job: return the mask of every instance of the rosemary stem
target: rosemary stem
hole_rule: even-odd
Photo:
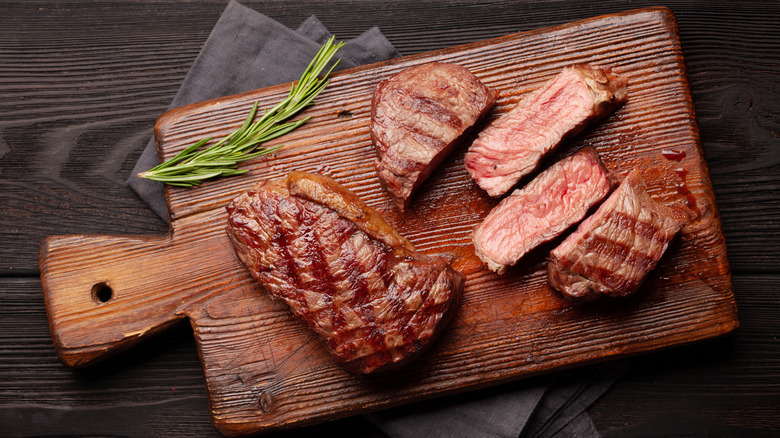
[[[286,121],[313,104],[314,100],[329,83],[328,78],[340,60],[331,61],[336,52],[343,46],[343,42],[336,42],[332,36],[320,49],[310,62],[297,82],[293,83],[287,97],[255,119],[259,104],[255,102],[241,127],[207,148],[201,149],[212,140],[209,136],[187,147],[172,158],[137,176],[171,185],[187,187],[200,185],[205,180],[221,176],[225,177],[247,173],[246,169],[238,169],[239,163],[278,151],[283,145],[265,148],[263,143],[287,134],[308,121],[310,116],[294,121]],[[323,75],[322,73],[330,63],[330,67]]]

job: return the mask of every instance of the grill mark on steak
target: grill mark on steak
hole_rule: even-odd
[[[575,65],[564,68],[557,76],[527,95],[512,109],[493,122],[481,132],[466,154],[464,163],[470,175],[480,187],[493,197],[500,196],[508,191],[521,179],[537,168],[543,157],[567,138],[577,134],[592,122],[608,114],[626,100],[626,80],[613,73],[611,69],[584,65]]]
[[[652,199],[647,192],[637,169],[626,177],[619,187],[599,208],[593,215],[581,223],[577,230],[550,253],[548,269],[549,284],[573,301],[589,301],[604,295],[613,296],[626,296],[634,292],[641,284],[646,276],[657,264],[671,241],[685,223],[689,221],[691,212],[683,207],[677,208],[668,207]]]
[[[398,112],[410,112],[417,116],[426,116],[431,119],[451,127],[456,130],[463,128],[461,119],[456,114],[441,103],[434,100],[422,94],[404,89],[395,89],[392,91],[395,103],[398,103],[400,107]],[[419,119],[388,118],[382,120],[397,127],[402,127],[422,133],[417,127],[418,123],[408,123]],[[436,140],[440,144],[442,140],[426,135],[428,137]]]
[[[653,258],[647,254],[640,251],[633,250],[630,245],[617,242],[606,237],[591,234],[583,241],[582,248],[585,253],[595,255],[589,258],[585,257],[578,260],[573,264],[573,269],[578,269],[583,271],[596,270],[599,272],[598,278],[615,277],[618,276],[613,272],[603,268],[600,264],[606,264],[614,266],[621,265],[625,267],[639,269],[644,269],[654,263]]]
[[[333,291],[333,279],[330,272],[325,265],[323,254],[323,248],[320,242],[321,236],[318,236],[318,230],[312,227],[312,222],[317,219],[311,216],[316,212],[308,212],[305,205],[298,209],[296,216],[300,225],[304,230],[299,253],[295,255],[297,260],[305,260],[310,270],[310,281],[304,286],[309,287],[331,296]]]
[[[269,294],[284,301],[302,322],[317,334],[334,357],[349,370],[358,373],[369,373],[393,368],[414,358],[430,345],[451,319],[460,301],[464,280],[462,273],[452,269],[443,258],[422,255],[355,195],[328,178],[292,171],[287,177],[262,182],[246,193],[235,198],[228,206],[228,235],[240,260]]]
[[[605,216],[604,220],[608,225],[614,225],[618,230],[627,231],[631,231],[639,237],[661,243],[668,241],[674,235],[664,229],[660,229],[654,223],[648,222],[619,211],[611,211]]]
[[[588,210],[606,196],[612,188],[612,179],[593,148],[587,147],[556,163],[540,174],[524,188],[516,190],[495,207],[475,229],[472,236],[476,255],[492,270],[501,274],[535,247],[556,237],[585,216]]]
[[[284,268],[284,274],[291,278],[294,278],[293,287],[300,287],[299,280],[296,274],[297,270],[294,260],[290,252],[290,246],[287,235],[283,233],[275,233],[272,242],[280,259],[279,261],[279,265]],[[278,228],[281,224],[281,220],[278,219],[278,214],[275,210],[274,213],[269,216],[275,223]],[[254,242],[256,247],[259,246]],[[281,202],[285,202],[282,199]]]
[[[371,271],[360,264],[356,256],[355,246],[351,244],[347,246],[346,251],[342,250],[342,258],[343,264],[342,269],[344,269],[344,276],[349,288],[354,291],[354,301],[356,305],[361,306],[365,304],[368,296],[368,284],[364,277]]]
[[[306,261],[310,270],[310,281],[298,287],[308,287],[320,293],[319,300],[326,300],[323,306],[314,311],[311,320],[316,321],[329,321],[333,327],[345,326],[344,315],[334,306],[333,297],[337,294],[334,286],[335,280],[325,260],[325,249],[322,241],[325,237],[324,232],[332,231],[330,228],[321,230],[313,226],[319,217],[318,212],[309,212],[308,205],[303,205],[299,208],[298,220],[304,230],[303,234],[301,252],[296,255],[296,259]],[[299,270],[297,277],[300,278],[301,274]]]
[[[488,88],[466,69],[454,64],[435,62],[414,66],[378,83],[372,102],[371,125],[371,135],[378,154],[374,164],[378,177],[400,210],[408,206],[412,194],[466,134],[469,129],[490,110],[495,103],[496,93]]]

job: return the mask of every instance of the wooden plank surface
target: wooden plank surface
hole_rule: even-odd
[[[0,434],[5,436],[76,435],[168,436],[218,436],[210,421],[201,367],[190,328],[183,324],[103,363],[75,372],[62,366],[54,355],[38,278],[37,249],[43,236],[66,233],[163,235],[168,229],[124,183],[158,116],[165,110],[225,4],[222,0],[199,0],[190,2],[84,2],[80,1],[0,2],[7,25],[0,28],[1,101],[0,142],[0,333]],[[780,10],[775,2],[754,1],[720,2],[685,0],[634,2],[603,1],[598,3],[541,0],[534,2],[399,1],[388,4],[369,0],[293,2],[269,1],[246,3],[292,28],[313,13],[341,38],[352,38],[369,26],[377,24],[402,53],[411,54],[650,4],[669,5],[677,16],[704,148],[723,222],[742,328],[723,339],[630,358],[631,368],[589,412],[603,436],[775,436],[780,432],[777,378],[780,368],[776,307],[780,199],[777,144],[778,79],[780,75]],[[272,436],[384,436],[359,416]]]
[[[125,348],[187,316],[192,322],[204,370],[214,422],[223,434],[240,434],[298,426],[557,369],[723,335],[738,326],[720,222],[701,149],[673,14],[664,8],[623,13],[433,52],[340,73],[308,112],[313,120],[284,139],[286,147],[272,157],[252,163],[246,176],[210,182],[196,189],[167,189],[173,231],[168,239],[138,239],[81,236],[49,237],[41,249],[41,270],[45,299],[58,352],[66,363],[79,367]],[[470,181],[462,163],[463,148],[436,171],[405,213],[396,211],[376,179],[371,163],[374,154],[368,131],[371,92],[378,81],[409,66],[434,60],[463,64],[502,95],[492,117],[500,115],[566,65],[585,62],[611,66],[629,79],[629,102],[614,115],[564,148],[561,155],[587,144],[595,146],[609,169],[619,177],[640,166],[654,196],[667,202],[686,202],[701,215],[684,229],[681,237],[635,299],[620,303],[608,302],[582,308],[572,307],[547,286],[542,252],[528,257],[507,275],[499,276],[483,270],[470,245],[470,231],[495,204]],[[294,169],[323,173],[351,188],[424,252],[449,254],[455,267],[468,275],[463,307],[439,343],[420,361],[393,375],[363,378],[348,374],[330,359],[320,344],[279,304],[266,297],[234,258],[224,233],[225,203],[259,179],[276,177]],[[222,137],[239,125],[252,101],[268,108],[289,89],[284,85],[184,107],[168,112],[158,121],[155,136],[164,159],[204,136]],[[95,296],[98,284],[112,289],[110,299]],[[678,151],[677,159],[665,159],[666,150]]]

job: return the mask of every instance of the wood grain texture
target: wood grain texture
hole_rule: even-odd
[[[221,437],[212,422],[202,370],[192,331],[187,324],[177,324],[129,351],[82,370],[75,371],[62,365],[53,349],[40,282],[32,278],[0,278],[1,303],[0,312],[0,340],[0,436],[91,436],[154,437]],[[334,436],[347,430],[361,437],[383,437],[365,419],[356,417],[338,422],[298,429],[282,436]]]
[[[163,235],[169,230],[123,183],[151,132],[154,121],[164,111],[225,5],[223,0],[199,0],[187,2],[81,1],[0,1],[5,25],[0,27],[0,223],[0,436],[78,435],[165,436],[217,436],[208,414],[203,376],[190,328],[180,324],[123,354],[76,373],[60,365],[52,348],[38,276],[37,257],[41,238],[52,234]],[[780,4],[763,1],[712,2],[703,0],[566,2],[555,0],[521,1],[428,1],[316,0],[308,2],[266,1],[245,3],[293,28],[313,13],[341,38],[352,38],[369,26],[378,25],[400,51],[408,55],[652,4],[669,6],[676,14],[703,145],[724,229],[742,327],[727,338],[631,358],[632,369],[590,412],[604,436],[776,436],[780,429],[775,386],[780,370],[776,300],[780,257],[780,145],[777,134],[780,91]],[[271,436],[384,436],[358,416]]]
[[[64,363],[78,367],[125,347],[185,316],[191,319],[204,370],[214,424],[223,434],[236,435],[298,426],[558,369],[723,335],[738,326],[721,228],[701,150],[674,19],[667,9],[623,13],[428,53],[335,74],[329,87],[307,113],[313,120],[284,138],[285,148],[270,158],[251,163],[246,176],[209,182],[195,189],[166,189],[172,220],[172,237],[156,241],[121,238],[50,237],[41,249],[41,277],[56,348]],[[371,165],[374,153],[368,132],[371,93],[378,81],[412,65],[434,60],[461,64],[502,95],[492,117],[500,115],[566,65],[584,62],[607,65],[629,78],[629,102],[614,115],[564,149],[571,150],[587,144],[597,147],[607,167],[620,178],[636,167],[642,168],[653,196],[668,202],[687,203],[701,215],[684,229],[681,238],[635,300],[574,308],[548,287],[541,252],[500,277],[483,269],[471,248],[470,231],[495,204],[470,181],[462,164],[462,150],[444,164],[421,189],[408,212],[398,212],[378,182]],[[375,208],[422,251],[451,255],[454,267],[468,275],[463,307],[441,340],[426,357],[396,374],[366,378],[350,375],[331,360],[322,347],[286,310],[263,294],[232,255],[224,230],[224,204],[260,179],[277,177],[294,169],[322,173],[344,184]],[[253,101],[266,108],[282,98],[289,87],[283,85],[174,109],[159,119],[154,133],[162,158],[169,158],[206,135],[221,138],[238,126]],[[103,303],[86,293],[97,284],[109,285],[116,296]],[[684,151],[682,160],[665,160],[663,150]]]

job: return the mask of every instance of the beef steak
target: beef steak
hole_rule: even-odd
[[[556,237],[583,218],[591,207],[604,198],[612,189],[612,181],[609,173],[592,147],[587,147],[552,165],[523,188],[516,190],[495,207],[475,229],[472,238],[476,254],[491,270],[502,273],[528,252],[539,245]]]
[[[227,231],[239,259],[271,295],[285,302],[296,316],[310,329],[317,333],[331,354],[350,371],[364,374],[394,367],[414,357],[432,343],[451,318],[459,304],[464,282],[463,274],[452,269],[444,259],[418,253],[410,242],[393,230],[378,214],[345,188],[329,178],[300,172],[291,172],[287,177],[261,182],[236,198],[227,206],[228,216]]]
[[[407,207],[414,191],[442,161],[471,127],[492,108],[497,94],[488,88],[475,76],[462,66],[447,63],[433,62],[409,68],[379,83],[373,95],[371,121],[371,133],[377,154],[375,166],[378,177],[400,209]]]
[[[690,220],[688,209],[668,207],[652,199],[647,192],[637,169],[627,176],[621,184],[594,214],[581,223],[578,228],[550,253],[548,268],[549,283],[566,297],[575,301],[589,301],[604,295],[613,296],[626,296],[635,291],[648,273],[653,269],[667,248],[669,243],[682,226]]]
[[[522,178],[537,168],[543,156],[553,149],[566,138],[579,132],[593,121],[610,113],[627,99],[626,79],[615,74],[608,68],[601,68],[588,65],[575,65],[564,68],[559,74],[544,85],[526,96],[511,110],[482,130],[465,155],[465,166],[472,178],[492,197],[500,196],[507,192]]]

